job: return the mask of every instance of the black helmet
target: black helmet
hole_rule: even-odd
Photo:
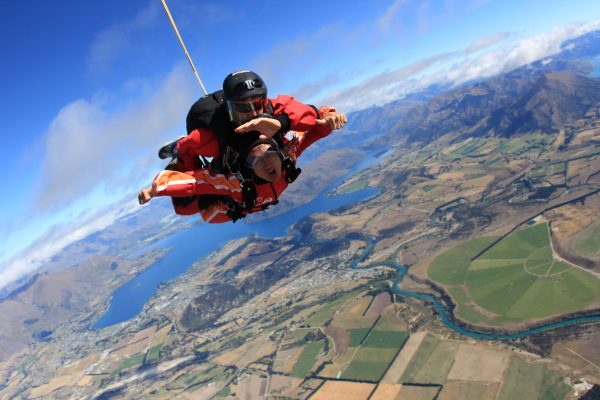
[[[229,101],[238,101],[254,97],[265,96],[266,98],[267,90],[266,85],[260,76],[251,71],[243,70],[245,71],[239,71],[229,74],[225,79],[223,83],[224,100]]]
[[[259,116],[267,114],[271,112],[269,103],[267,99],[267,88],[264,82],[256,73],[249,71],[239,71],[230,74],[226,77],[223,83],[223,96],[227,107],[229,119],[235,124],[239,125]]]

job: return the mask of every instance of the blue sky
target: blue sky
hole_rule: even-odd
[[[4,187],[8,193],[0,199],[0,286],[38,265],[69,242],[111,223],[117,216],[136,211],[135,194],[162,166],[155,156],[157,146],[183,132],[186,110],[201,93],[159,0],[119,1],[37,1],[32,2],[0,1],[0,50],[2,54],[0,104],[2,110]],[[600,3],[596,0],[565,1],[469,0],[374,0],[367,2],[330,1],[274,2],[168,0],[171,11],[208,90],[218,90],[226,73],[250,67],[265,78],[271,94],[287,93],[314,104],[333,104],[343,111],[351,111],[386,102],[432,83],[459,84],[467,80],[490,76],[555,53],[561,41],[600,27]]]

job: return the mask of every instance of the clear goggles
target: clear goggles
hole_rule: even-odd
[[[258,145],[254,147],[254,149],[262,146],[262,153],[257,155],[251,154],[246,157],[245,163],[247,167],[252,168],[259,166],[265,163],[267,159],[275,155],[279,156],[280,151],[278,147],[273,144],[264,143]]]

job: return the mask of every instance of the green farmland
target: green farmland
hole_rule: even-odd
[[[492,237],[479,238],[454,247],[439,255],[431,264],[427,272],[431,279],[446,286],[458,306],[456,315],[471,322],[498,325],[502,321],[513,323],[556,315],[575,311],[591,304],[600,298],[600,279],[589,273],[553,258],[547,223],[542,223],[517,231],[497,243],[474,260],[473,257],[497,239]]]
[[[458,347],[457,343],[440,341],[438,338],[428,335],[425,338],[398,383],[410,382],[411,383],[445,384],[447,379],[448,374],[453,364]]]
[[[518,357],[513,357],[504,381],[500,389],[498,400],[520,399],[527,400],[529,399],[534,400],[542,399],[547,400],[561,400],[566,398],[570,391],[570,387],[563,382],[559,375],[549,369],[543,364],[531,364]]]
[[[323,350],[324,342],[323,340],[318,340],[320,341],[313,342],[306,345],[303,350],[290,375],[296,377],[303,378],[307,376],[314,364],[319,353]]]
[[[408,338],[408,332],[393,331],[373,330],[356,353],[350,364],[340,376],[345,379],[353,379],[371,381],[375,382],[380,380],[388,367],[402,347]]]

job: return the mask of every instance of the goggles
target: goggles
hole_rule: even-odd
[[[230,106],[233,111],[241,113],[260,112],[264,112],[266,109],[266,97],[259,97],[261,98],[256,98],[245,101],[229,101]]]
[[[265,163],[268,158],[276,155],[278,156],[280,151],[278,147],[272,144],[264,143],[254,147],[267,146],[263,152],[259,155],[250,155],[246,158],[245,163],[247,167],[252,168],[259,166]]]

